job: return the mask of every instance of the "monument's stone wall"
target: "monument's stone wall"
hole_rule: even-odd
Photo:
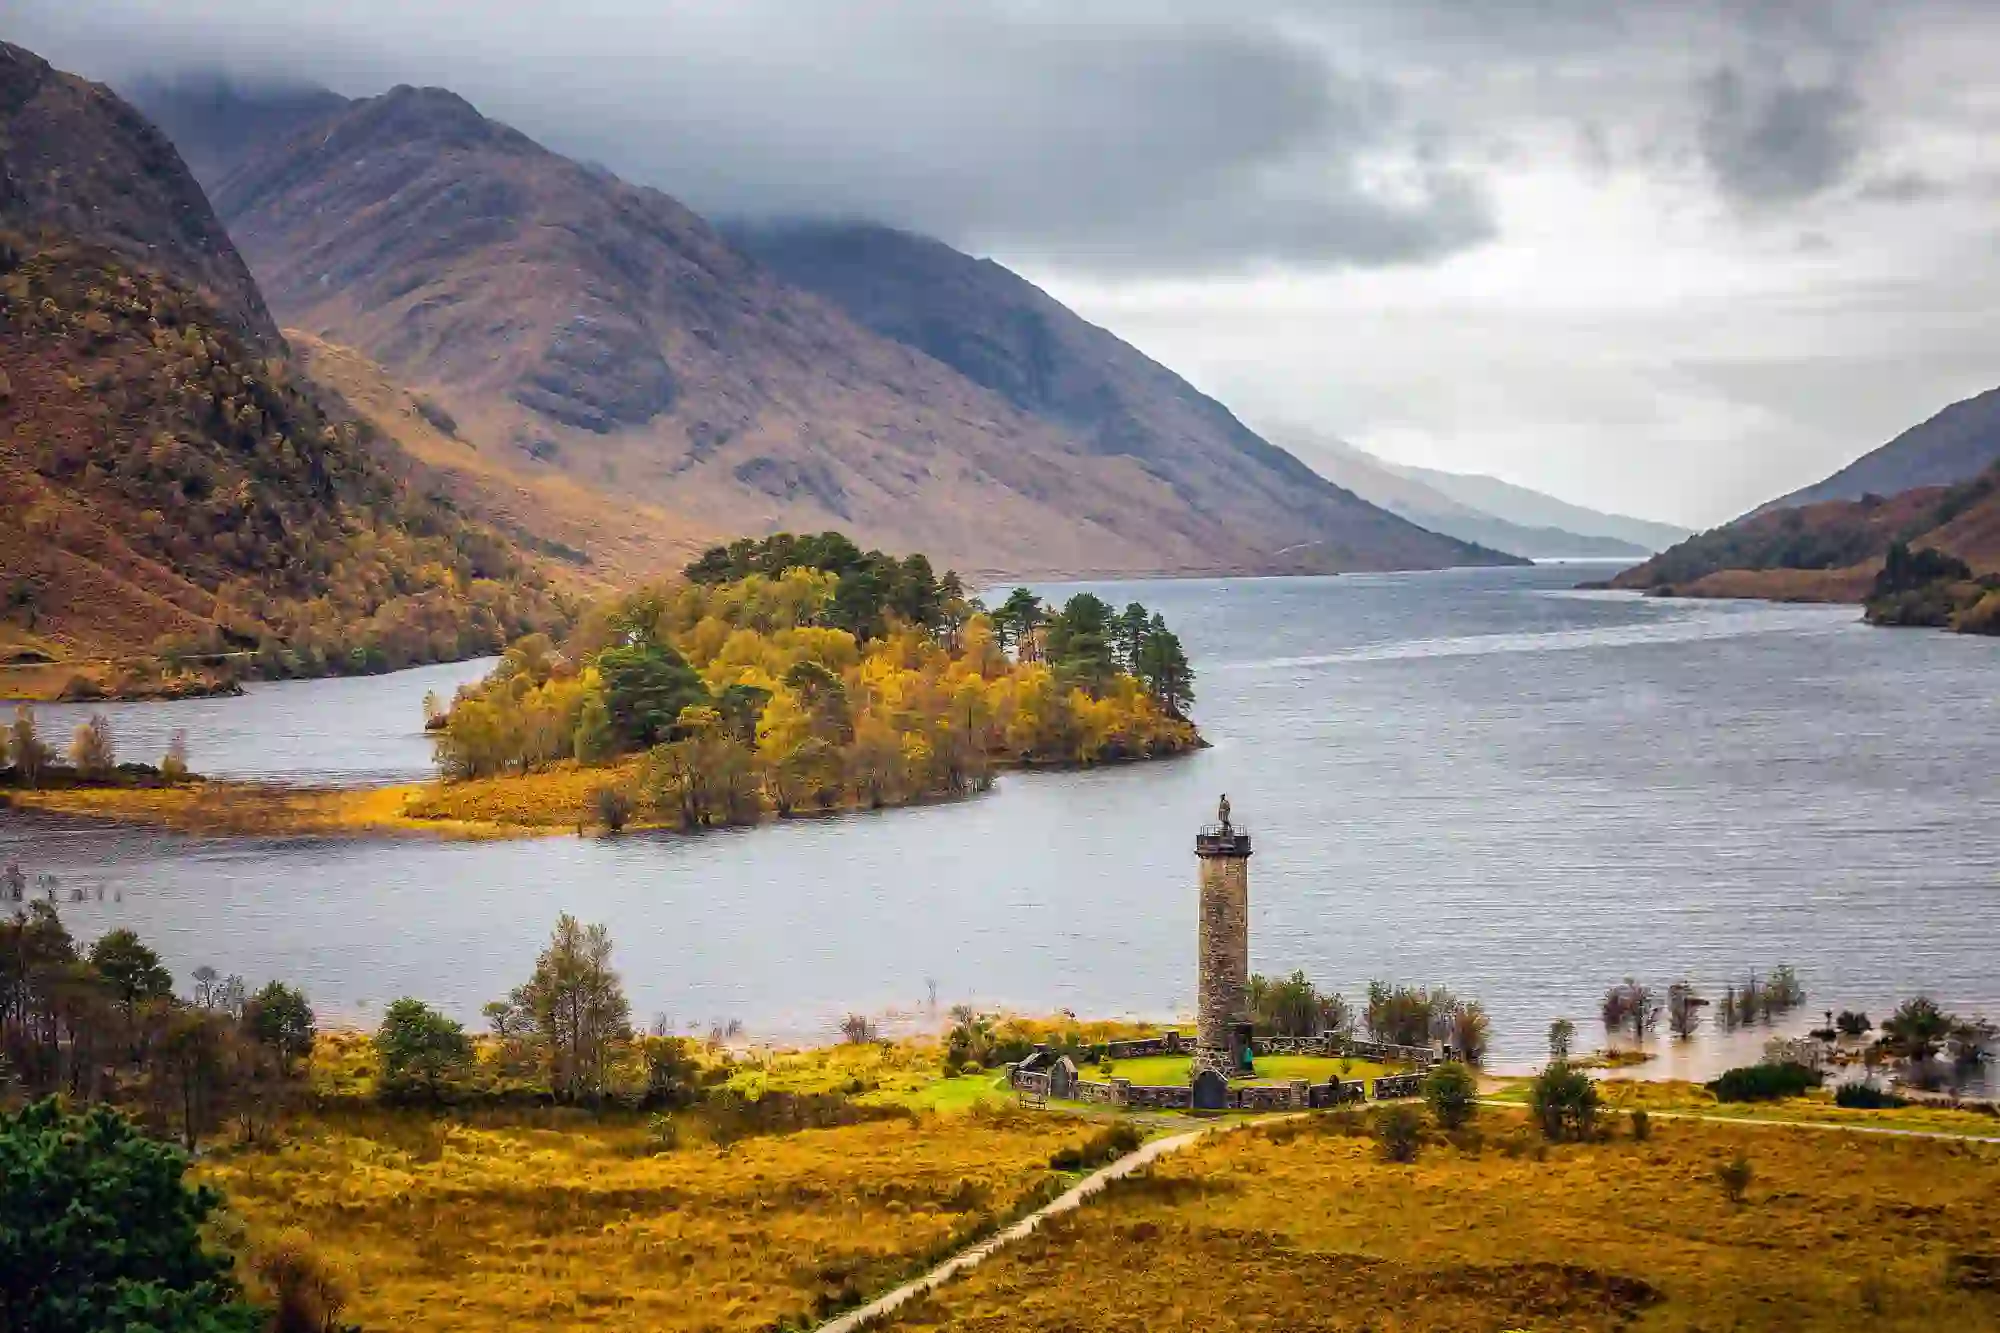
[[[1361,1080],[1331,1080],[1321,1085],[1299,1078],[1282,1083],[1252,1084],[1229,1084],[1220,1109],[1263,1112],[1330,1108],[1367,1101],[1371,1089]],[[1054,1094],[1090,1104],[1133,1110],[1187,1110],[1194,1104],[1191,1085],[1138,1085],[1124,1079],[1096,1080],[1077,1078],[1065,1093],[1057,1089]],[[1420,1095],[1422,1076],[1418,1074],[1385,1075],[1374,1080],[1373,1099],[1386,1100]],[[1048,1097],[1052,1090],[1050,1076],[1017,1068],[1011,1071],[1010,1080],[1015,1089],[1032,1097]]]
[[[1142,1058],[1190,1053],[1194,1044],[1176,1030],[1169,1030],[1159,1037],[1107,1042],[1105,1048],[1106,1058],[1113,1060]]]

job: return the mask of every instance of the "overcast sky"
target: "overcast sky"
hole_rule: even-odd
[[[592,158],[713,214],[829,214],[905,225],[1002,260],[1225,400],[1253,425],[1303,424],[1405,462],[1498,475],[1596,506],[1706,526],[1823,475],[1950,402],[2000,383],[2000,164],[1990,146],[2000,128],[2000,5],[1972,0],[1620,3],[1615,0],[1041,0],[839,4],[784,0],[565,0],[11,0],[0,33],[85,74],[114,81],[195,66],[305,77],[358,96],[401,82],[446,85],[561,151]]]

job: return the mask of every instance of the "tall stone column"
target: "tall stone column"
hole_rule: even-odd
[[[1198,1034],[1190,1077],[1197,1077],[1206,1069],[1227,1080],[1238,1073],[1234,1049],[1240,1025],[1247,1023],[1248,933],[1250,835],[1231,824],[1227,797],[1222,798],[1216,822],[1206,826],[1197,834],[1195,850],[1199,861]]]

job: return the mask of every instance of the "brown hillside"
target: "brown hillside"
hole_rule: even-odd
[[[1765,510],[1694,537],[1615,577],[1613,587],[1706,596],[1752,596],[1791,600],[1861,601],[1866,597],[1889,546],[1900,540],[1914,549],[1933,548],[1965,561],[1976,573],[2000,572],[2000,466],[1954,486],[1919,487],[1891,496],[1849,501],[1825,501],[1794,508]]]
[[[166,136],[108,89],[54,69],[30,51],[0,41],[0,229],[102,245],[131,265],[154,268],[195,293],[263,351],[277,350],[279,337],[253,279],[202,192]]]
[[[1344,527],[1304,520],[1277,502],[1293,483],[1281,467],[1246,463],[1248,502],[1209,511],[1189,476],[1029,412],[924,353],[877,335],[743,255],[676,201],[552,154],[445,91],[402,88],[349,108],[249,160],[216,189],[217,204],[284,322],[371,357],[529,475],[558,474],[609,496],[697,516],[711,533],[844,528],[865,544],[926,551],[969,572],[1142,573],[1422,567],[1498,559],[1360,505],[1373,520]]]
[[[34,250],[18,239],[0,239],[0,505],[11,521],[0,525],[0,632],[53,645],[67,654],[146,652],[165,634],[205,651],[267,649],[272,670],[368,669],[490,650],[518,633],[559,622],[558,606],[507,543],[424,496],[421,477],[376,449],[364,428],[328,417],[281,358],[257,356],[201,299],[157,274],[128,268],[107,250],[71,244]]]
[[[287,338],[312,380],[329,388],[428,471],[439,490],[464,512],[474,513],[527,549],[544,554],[543,569],[555,581],[588,593],[621,589],[676,573],[705,548],[732,535],[708,529],[697,518],[638,503],[610,504],[602,493],[508,449],[478,439],[434,403],[411,394],[362,353],[288,329]]]

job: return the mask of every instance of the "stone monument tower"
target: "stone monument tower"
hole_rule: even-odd
[[[1229,801],[1225,794],[1219,802],[1216,822],[1200,829],[1195,847],[1200,867],[1197,1045],[1191,1071],[1200,1105],[1205,1073],[1224,1081],[1249,1071],[1249,1015],[1247,1010],[1250,835],[1232,826]]]

